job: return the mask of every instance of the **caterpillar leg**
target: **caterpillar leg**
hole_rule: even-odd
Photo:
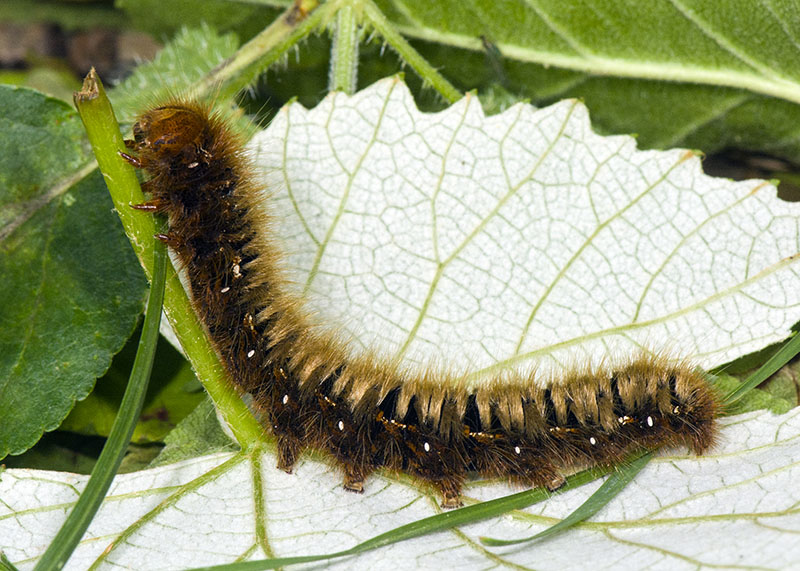
[[[364,482],[369,473],[369,470],[365,470],[362,465],[354,464],[345,464],[344,467],[345,471],[343,487],[347,490],[356,493],[363,493],[364,489]]]
[[[124,152],[119,152],[120,157],[136,168],[142,168],[142,164],[139,158],[136,157]]]
[[[525,486],[534,487],[543,487],[551,491],[558,489],[567,481],[556,465],[543,456],[539,445],[527,445],[523,442],[519,442],[511,448],[514,454],[513,459],[509,453],[506,457],[510,460],[504,465],[505,472],[499,474]]]
[[[439,489],[442,498],[441,507],[445,509],[455,509],[463,506],[460,497],[463,482],[463,478],[455,476],[434,483]]]
[[[130,204],[130,207],[134,209],[146,212],[159,213],[167,211],[169,205],[164,202],[155,200],[151,200],[142,203]],[[143,185],[144,190],[147,191],[145,185]]]
[[[307,439],[306,431],[301,420],[307,415],[307,411],[295,387],[290,381],[284,369],[277,365],[273,371],[273,381],[270,386],[254,393],[254,400],[259,401],[266,401],[267,414],[269,423],[276,438],[278,450],[278,458],[277,467],[285,472],[290,473],[300,454],[306,446]]]
[[[544,486],[550,491],[554,491],[558,489],[566,483],[566,478],[561,474],[557,474],[548,481]]]
[[[383,426],[381,447],[384,460],[381,465],[406,471],[435,486],[441,494],[442,499],[441,506],[446,509],[458,508],[463,505],[460,499],[460,494],[465,477],[464,455],[459,442],[451,442],[451,446],[447,446],[434,432],[413,424],[409,424],[388,418],[381,413],[377,417],[377,421]],[[393,456],[391,450],[397,450],[399,454],[397,461],[390,460]]]
[[[429,437],[423,439],[421,448],[414,448],[414,457],[411,461],[409,467],[410,471],[438,488],[442,498],[441,507],[445,509],[454,509],[463,505],[460,499],[461,490],[466,474],[463,461],[460,454],[449,449],[440,442],[435,441]]]
[[[180,236],[171,232],[165,233],[167,234],[161,233],[154,234],[154,237],[168,246],[175,250],[179,250],[184,244],[184,242]]]
[[[302,450],[302,447],[299,440],[290,436],[278,436],[277,440],[278,456],[277,468],[291,475],[294,466]]]
[[[512,482],[531,488],[542,487],[552,492],[558,489],[566,483],[566,478],[552,466],[548,466],[526,473],[513,473],[507,474]]]

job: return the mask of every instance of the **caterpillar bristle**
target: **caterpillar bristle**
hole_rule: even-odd
[[[278,447],[277,467],[289,473],[306,447],[326,451],[342,471],[345,489],[361,493],[370,474],[378,469],[404,471],[438,489],[444,508],[459,507],[462,485],[471,471],[482,477],[504,478],[521,485],[555,488],[563,484],[565,471],[589,465],[615,465],[636,449],[685,446],[700,455],[716,442],[719,399],[703,377],[687,363],[671,361],[664,355],[641,354],[615,366],[577,369],[563,379],[539,380],[535,372],[510,374],[471,389],[460,376],[434,370],[416,375],[397,362],[374,355],[352,357],[340,339],[313,328],[299,295],[291,293],[280,266],[281,254],[271,230],[265,189],[258,187],[238,136],[205,104],[176,98],[141,115],[134,126],[134,139],[127,143],[133,154],[122,157],[149,174],[145,187],[151,198],[139,209],[166,213],[170,222],[167,240],[186,273],[193,304],[234,384],[251,395]]]

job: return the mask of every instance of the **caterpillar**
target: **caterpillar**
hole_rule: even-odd
[[[326,451],[343,474],[344,489],[363,493],[365,480],[376,469],[402,471],[421,479],[439,492],[443,508],[459,507],[462,486],[470,473],[486,478],[501,477],[525,486],[560,487],[567,471],[584,466],[616,464],[638,449],[685,446],[698,455],[709,449],[717,439],[720,401],[712,387],[692,364],[644,352],[616,365],[585,367],[562,379],[539,379],[534,372],[520,371],[472,388],[455,375],[414,370],[370,354],[354,355],[339,337],[313,328],[300,295],[288,288],[279,263],[282,255],[262,205],[266,191],[254,180],[252,165],[237,134],[205,103],[177,98],[140,114],[122,158],[148,174],[143,188],[150,198],[135,209],[167,215],[169,232],[157,236],[173,250],[185,273],[193,305],[232,381],[242,393],[250,393],[277,443],[277,467],[289,473],[305,448]]]

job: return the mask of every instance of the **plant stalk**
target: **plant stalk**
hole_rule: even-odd
[[[346,3],[338,10],[334,37],[331,49],[331,63],[329,79],[329,91],[341,91],[351,96],[357,89],[358,62],[359,54],[359,24],[355,7],[350,3]]]
[[[361,5],[363,12],[364,20],[369,23],[400,56],[420,77],[450,103],[457,101],[464,95],[445,78],[418,52],[412,47],[385,16],[372,0],[362,0]]]
[[[129,205],[144,202],[145,198],[138,183],[133,167],[119,157],[119,152],[126,149],[112,108],[97,74],[92,69],[85,79],[83,89],[76,96],[76,105],[87,129],[87,133],[123,227],[148,278],[152,280],[153,270],[153,239],[155,228],[152,215],[134,210]],[[167,270],[164,310],[169,321],[196,373],[218,409],[229,425],[237,441],[243,448],[263,438],[263,430],[226,378],[224,370],[199,321],[176,273],[170,264]]]

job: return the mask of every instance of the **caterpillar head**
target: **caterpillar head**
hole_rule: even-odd
[[[140,117],[133,127],[133,148],[139,152],[143,162],[171,162],[177,158],[189,158],[203,152],[207,120],[206,116],[193,108],[182,105],[168,105],[151,110]]]

